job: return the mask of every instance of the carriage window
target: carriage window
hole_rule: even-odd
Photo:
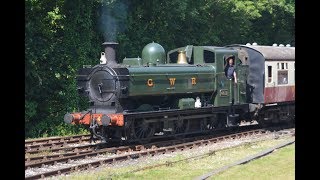
[[[284,63],[281,63],[281,69],[284,69]]]
[[[286,63],[286,69],[288,69],[288,63]]]
[[[279,63],[277,63],[277,69],[279,69]]]
[[[278,84],[288,84],[288,71],[278,71]]]
[[[215,53],[211,51],[204,50],[204,59],[205,63],[215,63]]]
[[[268,83],[271,83],[272,81],[272,66],[268,66]]]

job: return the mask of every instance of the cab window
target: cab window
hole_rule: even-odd
[[[205,49],[203,53],[204,57],[204,62],[207,63],[215,63],[215,53],[211,51],[206,50]]]

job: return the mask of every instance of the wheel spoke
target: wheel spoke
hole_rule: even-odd
[[[153,134],[154,130],[152,124],[153,123],[147,123],[146,120],[135,120],[133,124],[132,130],[133,130],[134,139],[135,139],[141,142],[142,143],[146,143],[150,141],[152,136],[155,134]]]

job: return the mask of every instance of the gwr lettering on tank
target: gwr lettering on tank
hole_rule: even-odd
[[[174,86],[176,78],[169,78],[170,84],[170,86]]]
[[[154,84],[153,79],[148,79],[147,82],[147,86],[151,87],[155,85]],[[169,78],[169,80],[170,86],[174,86],[175,84],[176,78]],[[191,78],[191,83],[192,85],[196,85],[196,78],[194,77]]]

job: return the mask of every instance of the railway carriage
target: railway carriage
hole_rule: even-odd
[[[275,44],[272,46],[250,45],[231,45],[227,47],[238,49],[240,59],[252,67],[248,69],[253,69],[252,74],[248,76],[248,85],[260,90],[256,94],[263,95],[257,100],[249,100],[251,107],[255,106],[254,108],[259,110],[259,117],[257,118],[261,124],[270,123],[276,123],[280,121],[289,121],[294,120],[295,112],[295,47],[285,46],[277,46]],[[250,65],[251,61],[261,62],[259,68],[255,65]],[[258,86],[262,86],[264,88],[259,88]],[[254,57],[254,59],[250,59],[250,57]],[[257,83],[250,83],[254,81]],[[259,71],[256,72],[257,68]],[[261,77],[260,73],[263,74]],[[248,97],[250,97],[249,93]]]

